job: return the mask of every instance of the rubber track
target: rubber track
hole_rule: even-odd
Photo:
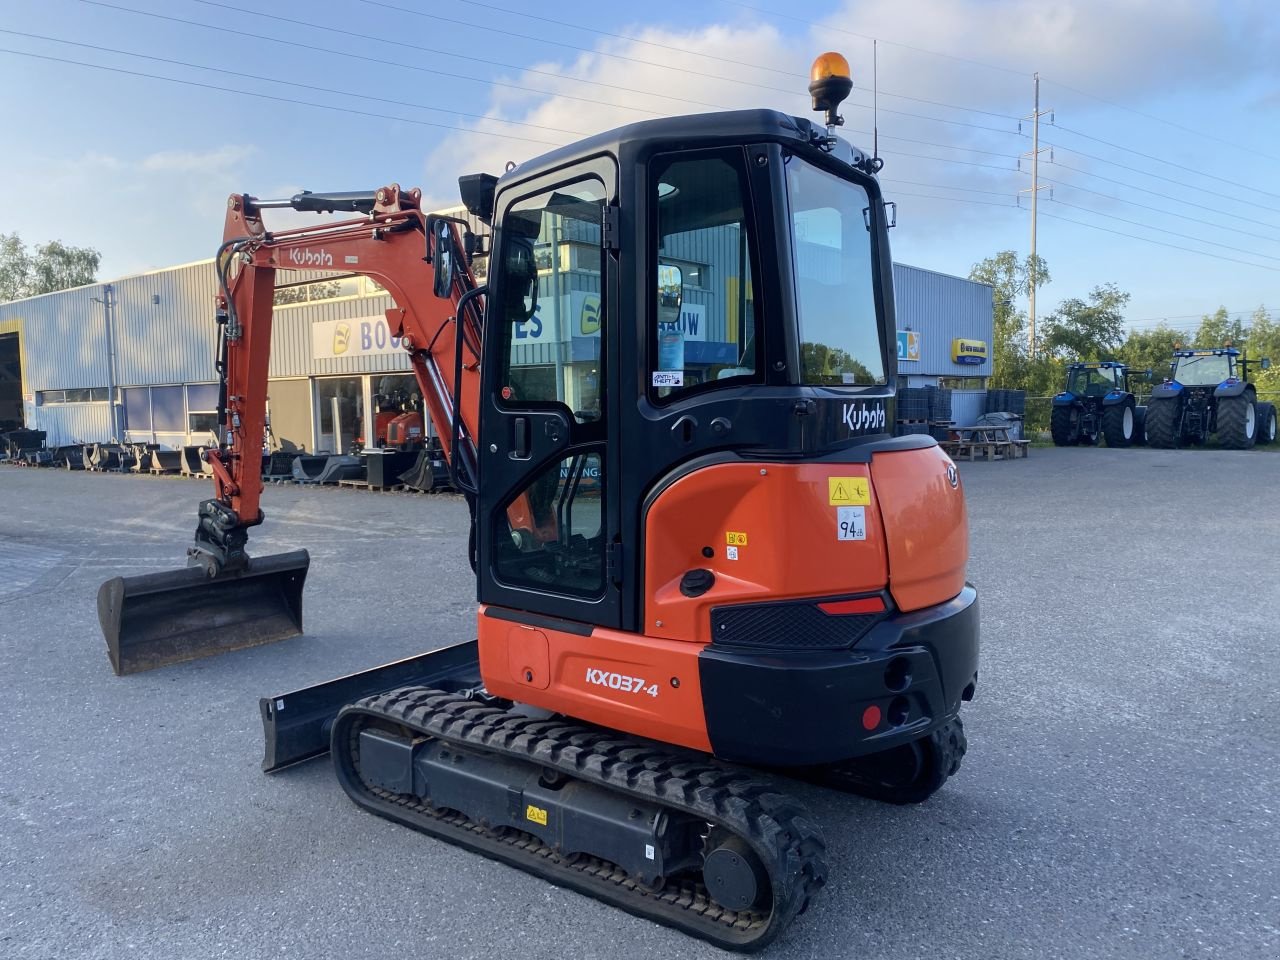
[[[340,783],[359,806],[429,834],[504,861],[549,880],[731,950],[753,952],[771,943],[824,885],[827,873],[823,835],[801,805],[756,773],[715,763],[701,755],[566,721],[532,719],[453,694],[422,687],[405,687],[352,703],[341,712],[334,725],[332,754]],[[416,796],[397,794],[365,784],[358,774],[359,731],[371,725],[403,728],[469,749],[513,757],[720,826],[745,839],[764,862],[774,890],[769,913],[731,911],[713,903],[700,879],[674,879],[657,891],[630,879],[624,871],[607,861],[585,855],[566,860],[538,838],[515,829],[491,830],[454,811],[437,810]]]

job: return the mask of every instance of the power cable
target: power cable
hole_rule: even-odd
[[[1280,162],[1280,157],[1266,153],[1255,148],[1224,139],[1164,118],[1116,102],[1042,75],[1042,80],[1084,97],[1170,127],[1250,153],[1272,160]]]
[[[762,64],[728,58],[630,35],[612,32],[475,0],[454,0],[456,2],[504,14],[577,30],[608,38],[627,41],[713,61],[774,73],[793,79],[809,80],[804,74],[770,67]],[[879,95],[1015,121],[1021,119],[1013,115],[881,90]],[[444,21],[488,29],[479,25],[454,20],[396,5],[380,0],[357,0],[365,4]],[[872,93],[873,89],[854,85],[853,90]],[[615,56],[598,50],[586,50],[604,56]],[[733,79],[709,75],[716,79]],[[526,38],[546,42],[540,38]],[[665,64],[650,64],[665,67]],[[580,51],[585,48],[572,47]],[[789,88],[785,92],[794,92]]]
[[[804,18],[771,10],[738,0],[723,0],[723,2],[758,13],[799,23],[811,27],[878,42],[916,52],[1025,78],[1027,71],[928,49],[828,25],[820,25]],[[1249,146],[1231,141],[1110,100],[1042,74],[1041,79],[1073,93],[1167,126],[1250,153],[1279,162],[1280,157]]]
[[[371,0],[361,1],[398,12],[446,23],[524,40],[533,40],[537,43],[611,58],[635,64],[656,67],[705,79],[727,81],[775,92],[796,95],[794,90],[730,78],[627,56],[609,53],[592,48],[544,38],[530,38],[527,34],[503,29],[490,23],[482,25],[438,14]],[[414,45],[379,37],[361,34],[311,22],[283,17],[212,0],[190,0],[195,3],[243,14],[261,17],[300,26],[342,33],[347,35],[394,45],[420,49]],[[685,101],[697,104],[701,101]]]
[[[1013,203],[1001,204],[990,201],[968,199],[898,191],[896,190],[886,195],[891,198],[902,196],[966,203],[990,206],[1016,210],[1017,206]]]
[[[1272,256],[1254,251],[1234,247],[1199,237],[1168,230],[1140,221],[1131,220],[1063,201],[1051,198],[1049,202],[1127,224],[1162,233],[1172,236],[1222,248],[1235,252],[1270,260],[1280,262],[1280,257]]]
[[[1042,176],[1040,181],[1067,189],[1075,190],[1102,198],[1152,211],[1164,215],[1208,226],[1237,234],[1280,244],[1280,237],[1257,234],[1234,227],[1178,213],[1087,188],[1067,181],[1057,180]],[[1230,213],[1223,212],[1224,216],[1233,217]],[[1175,198],[1169,197],[1176,202],[1181,202]]]
[[[990,191],[944,184],[938,184],[881,177],[880,183],[898,183],[934,189],[945,189],[994,196],[1012,198],[1012,191]]]
[[[875,40],[882,43],[945,59],[977,66],[992,70],[1015,75],[1026,78],[1027,72],[986,62],[932,50],[828,25],[820,25],[799,17],[774,11],[737,0],[723,0],[723,2],[755,12],[800,23],[804,25],[828,31],[840,33],[866,40]]]
[[[1049,162],[1058,167],[1095,179],[1118,185],[1128,189],[1174,201],[1181,204],[1215,213],[1229,216],[1235,219],[1274,229],[1280,229],[1280,225],[1247,217],[1237,214],[1232,214],[1215,207],[1211,207],[1188,200],[1178,198],[1129,183],[1111,178],[1060,162],[1055,159]]]
[[[1278,268],[1214,254],[1127,233],[1059,215],[1041,211],[1041,216],[1112,234],[1194,254],[1213,259],[1240,264],[1280,273],[1280,268]]]
[[[1237,203],[1247,204],[1280,214],[1280,208],[1269,207],[1252,200],[1235,197],[1208,189],[1202,185],[1183,181],[1157,174],[1081,151],[1071,147],[1042,140],[1041,145],[1069,152],[1079,156],[1142,175],[1193,190],[1200,194],[1215,196]],[[1249,187],[1245,189],[1271,196],[1280,197],[1280,194],[1272,194]]]
[[[606,52],[591,48],[538,38],[538,42],[565,47],[577,51],[660,68],[712,80],[724,81],[730,78]],[[376,0],[360,0],[365,3],[425,18],[525,39],[530,39],[522,33],[473,24],[434,13],[428,13]],[[1016,131],[880,107],[879,112],[940,123],[944,123],[1003,134],[1018,135]],[[214,0],[192,0],[194,2],[240,12],[328,30],[332,28],[292,20],[228,5]],[[795,97],[804,97],[803,91],[734,79],[733,82]],[[724,105],[685,100],[698,105],[729,109]],[[872,111],[873,106],[850,102],[849,106]],[[667,96],[663,94],[649,94],[653,96]]]
[[[333,111],[436,128],[483,135],[503,139],[549,146],[562,146],[559,143],[473,129],[411,118],[378,113],[351,108],[289,98],[153,74],[70,59],[4,48],[0,48],[0,54],[8,54],[144,78],[278,102],[312,107]]]
[[[638,107],[553,91],[533,89],[527,85],[433,69],[382,57],[374,57],[250,32],[129,7],[100,0],[77,0],[85,4],[284,45],[374,63],[384,67],[392,66],[429,74],[548,96],[558,96],[573,101],[590,103],[657,116],[661,113],[650,108]],[[503,68],[548,76],[558,80],[567,80],[696,105],[721,108],[716,104],[689,100],[592,81],[468,56],[447,51],[427,48],[329,27],[324,27],[244,10],[242,12],[284,21],[288,23],[306,25],[352,37],[405,47],[421,52],[437,54]]]
[[[1186,165],[1157,156],[1141,152],[1114,142],[1090,135],[1058,123],[1053,123],[1052,128],[1078,137],[1108,146],[1121,151],[1183,170],[1187,169]],[[1227,179],[1215,173],[1213,178],[1214,182],[1227,184],[1269,196],[1280,198],[1280,193],[1275,193],[1250,185]],[[1073,148],[1067,147],[1063,149],[1071,150]]]
[[[399,106],[403,106],[478,120],[526,127],[584,138],[588,133],[550,126],[496,118],[436,107],[416,102],[396,100],[334,88],[330,88],[232,70],[208,66],[187,61],[167,58],[37,34],[0,28],[0,33],[61,44],[182,67],[206,71],[269,83],[273,83],[325,93],[368,100]]]

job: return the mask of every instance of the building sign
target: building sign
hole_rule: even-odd
[[[952,359],[954,363],[965,365],[982,365],[988,358],[988,346],[986,342],[966,339],[953,339],[952,344]]]
[[[920,361],[922,333],[908,330],[904,331],[900,330],[897,333],[897,360],[902,361]]]
[[[311,329],[313,359],[329,359],[345,357],[364,357],[396,354],[402,352],[401,339],[393,336],[385,315],[349,319],[314,322]]]

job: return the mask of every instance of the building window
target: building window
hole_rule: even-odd
[[[218,384],[195,384],[187,386],[188,433],[196,440],[207,434],[217,440],[218,434],[217,404],[219,389]]]
[[[986,381],[984,377],[944,377],[939,379],[938,383],[940,387],[948,389],[963,390],[984,390]]]
[[[38,396],[39,405],[71,403],[107,402],[109,398],[108,387],[96,387],[94,388],[78,388],[72,389],[39,391]]]

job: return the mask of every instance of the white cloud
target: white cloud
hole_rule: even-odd
[[[152,172],[195,174],[225,174],[239,167],[256,152],[256,148],[249,145],[226,145],[206,152],[186,151],[161,151],[145,157],[139,165],[142,170]]]

